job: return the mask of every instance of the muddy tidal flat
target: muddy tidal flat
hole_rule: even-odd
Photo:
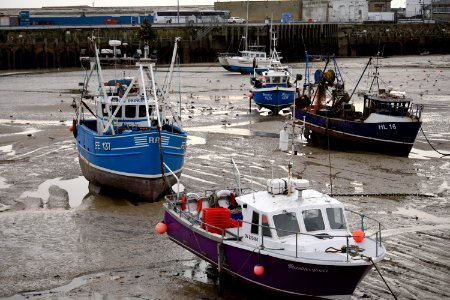
[[[155,234],[154,227],[163,217],[162,201],[151,203],[138,203],[128,196],[93,195],[88,193],[87,183],[80,171],[74,139],[68,128],[74,115],[71,105],[83,76],[83,71],[59,71],[0,74],[0,298],[17,299],[255,299],[255,295],[266,296],[243,283],[230,280],[222,296],[218,294],[215,278],[210,276],[208,265],[164,236]],[[383,238],[387,251],[386,259],[378,264],[379,271],[399,299],[450,299],[450,156],[441,155],[450,152],[450,56],[429,56],[385,57],[381,62],[381,78],[395,90],[404,91],[417,103],[424,104],[423,125],[409,157],[393,157],[374,153],[333,151],[298,140],[297,155],[278,151],[278,134],[290,117],[289,113],[273,116],[252,106],[250,111],[247,95],[250,86],[249,76],[230,73],[217,66],[185,66],[173,77],[172,86],[174,103],[180,100],[184,125],[189,134],[187,154],[181,180],[187,190],[196,192],[233,186],[234,180],[229,161],[234,158],[243,176],[243,184],[254,189],[264,189],[265,177],[285,177],[289,159],[293,162],[295,174],[310,180],[311,188],[328,193],[333,192],[349,209],[361,212],[381,221],[385,227]],[[356,289],[353,299],[393,299],[378,273],[373,268]],[[366,58],[338,59],[347,89],[351,90],[355,85],[366,63]],[[293,64],[294,73],[304,73],[304,64]],[[157,73],[163,82],[166,68],[160,67]],[[114,76],[114,70],[106,70],[105,78]],[[357,89],[363,89],[368,85],[363,83]]]

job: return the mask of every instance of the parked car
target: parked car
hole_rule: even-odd
[[[238,17],[231,17],[228,19],[228,23],[237,24],[243,24],[247,22],[246,19],[245,19]]]

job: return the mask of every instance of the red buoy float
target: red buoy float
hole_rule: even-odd
[[[249,98],[253,98],[253,93],[251,92],[249,92],[248,95]]]
[[[254,274],[258,276],[262,276],[264,273],[264,266],[260,265],[261,264],[256,264],[254,267]]]
[[[69,126],[69,131],[72,132],[74,131],[75,127],[73,124]]]
[[[365,236],[365,233],[361,230],[355,230],[352,235],[354,240],[355,240],[355,242],[359,243],[363,241]]]
[[[163,222],[159,222],[155,227],[155,231],[159,234],[163,234],[167,232],[167,225]]]

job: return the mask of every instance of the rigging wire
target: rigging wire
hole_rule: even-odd
[[[333,197],[333,184],[331,170],[332,170],[331,161],[330,143],[330,139],[328,129],[328,118],[327,121],[327,139],[328,153],[329,171],[330,190],[330,196]]]

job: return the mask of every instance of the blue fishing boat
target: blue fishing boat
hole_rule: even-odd
[[[86,73],[83,85],[81,98],[77,106],[77,115],[72,128],[76,141],[80,165],[83,174],[89,182],[90,191],[100,192],[102,188],[123,190],[145,201],[153,202],[176,181],[182,171],[186,149],[187,133],[181,128],[180,117],[173,112],[169,101],[168,90],[172,76],[174,63],[176,55],[178,38],[175,43],[170,71],[169,82],[165,88],[159,85],[155,80],[153,64],[140,63],[134,75],[105,81],[94,36],[91,40],[94,48],[95,58],[85,58],[90,68]],[[98,79],[97,90],[98,96],[94,96],[94,103],[90,106],[87,100],[92,97],[87,94],[90,80],[95,71]],[[85,110],[90,111],[90,115],[86,114]]]
[[[411,98],[406,97],[405,93],[379,88],[379,80],[378,63],[375,64],[375,69],[369,90],[361,94],[363,98],[363,104],[362,111],[357,111],[351,100],[356,87],[350,96],[345,90],[344,81],[334,56],[306,55],[305,79],[302,93],[295,101],[294,115],[297,123],[304,126],[304,135],[308,142],[322,144],[333,148],[347,150],[361,150],[381,153],[398,156],[408,156],[410,152],[422,123],[421,116],[423,105],[413,103]],[[311,62],[323,62],[323,66],[314,72],[314,83],[310,79]],[[372,59],[370,59],[364,70],[372,63]]]
[[[252,87],[250,91],[250,96],[259,108],[263,107],[269,109],[274,115],[278,114],[280,110],[289,107],[293,104],[296,97],[296,81],[302,78],[300,77],[294,81],[291,75],[291,69],[287,66],[283,66],[280,61],[276,47],[276,39],[273,32],[272,36],[273,46],[270,66],[265,70],[254,69],[254,73],[250,80]]]
[[[274,114],[278,114],[280,110],[291,106],[294,102],[296,95],[296,87],[291,82],[291,75],[289,71],[283,68],[279,68],[272,66],[269,70],[263,71],[260,75],[255,72],[254,76],[251,79],[252,89],[251,87],[250,96],[258,107],[263,107],[271,110]]]

